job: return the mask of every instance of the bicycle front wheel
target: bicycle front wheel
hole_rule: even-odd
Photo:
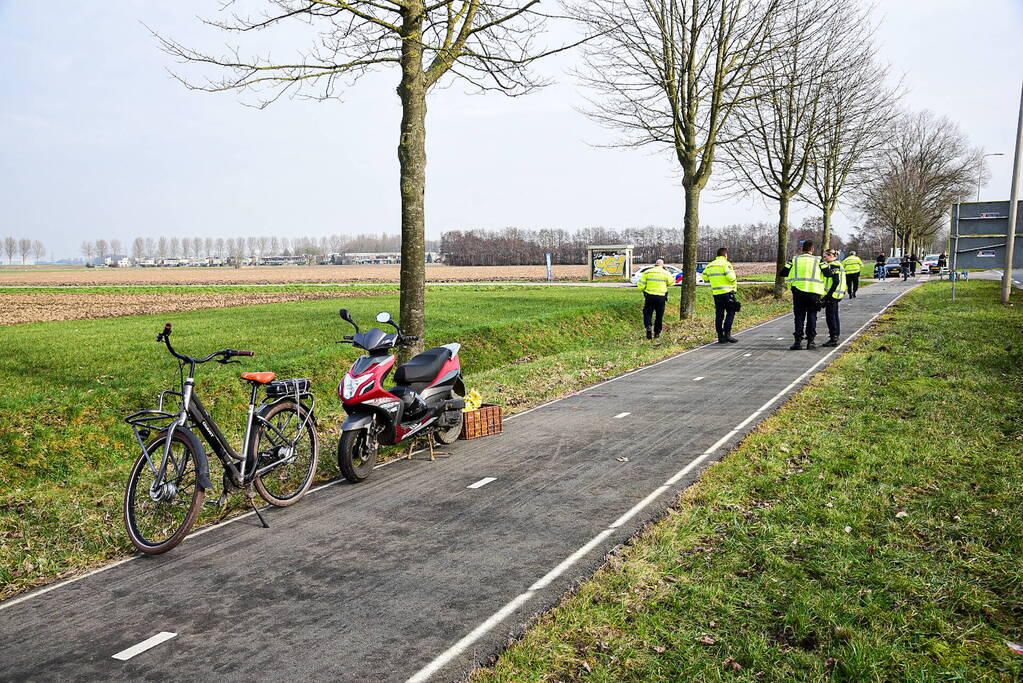
[[[317,469],[319,443],[314,423],[305,406],[291,402],[277,403],[265,413],[253,446],[257,455],[257,468],[273,467],[255,478],[254,485],[260,496],[269,503],[278,507],[290,506],[302,498],[311,486]]]
[[[127,485],[124,507],[125,524],[130,538],[137,549],[146,554],[154,555],[164,553],[180,543],[193,526],[203,507],[205,492],[198,484],[193,444],[184,436],[176,431],[171,438],[171,447],[164,475],[158,479],[157,475],[164,453],[166,437],[165,431],[147,446],[148,458],[141,454],[133,466]]]

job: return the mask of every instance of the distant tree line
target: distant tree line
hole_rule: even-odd
[[[104,261],[109,258],[130,256],[137,261],[173,258],[194,259],[210,258],[229,259],[252,258],[255,262],[271,256],[301,256],[317,258],[332,254],[400,251],[400,236],[396,234],[371,234],[288,237],[283,236],[211,237],[137,237],[132,241],[129,254],[120,239],[100,239],[82,241],[79,252],[89,263],[95,260]]]
[[[555,264],[585,264],[588,245],[633,244],[635,263],[650,263],[659,258],[675,263],[681,262],[683,251],[683,229],[679,227],[649,227],[618,230],[603,228],[589,228],[572,232],[561,229],[526,230],[512,227],[496,231],[479,230],[451,231],[442,234],[440,250],[445,264],[466,266],[543,264],[546,253],[551,253]],[[728,247],[732,262],[765,262],[774,260],[777,246],[777,226],[768,222],[702,228],[696,251],[698,260],[712,260],[718,247]],[[808,218],[801,227],[790,229],[790,240],[816,239],[819,243],[823,235],[822,218]],[[832,246],[842,246],[841,240],[832,236]]]
[[[27,264],[27,259],[31,256],[35,262],[42,260],[46,252],[46,246],[40,241],[27,238],[17,238],[10,236],[4,238],[2,243],[3,251],[6,256],[9,265],[14,263],[14,257],[16,254],[20,256],[22,265]]]

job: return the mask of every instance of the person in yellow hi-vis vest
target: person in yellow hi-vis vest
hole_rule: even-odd
[[[856,251],[851,251],[841,263],[845,273],[846,283],[848,294],[850,299],[856,298],[857,294],[860,274],[862,270],[863,264],[862,260],[857,256]]]
[[[647,339],[653,339],[658,338],[662,330],[663,316],[668,297],[668,288],[676,283],[673,275],[663,267],[665,262],[661,259],[657,259],[655,265],[643,272],[637,284],[638,289],[644,294],[644,304],[643,313]]]
[[[821,269],[824,279],[825,294],[823,298],[826,322],[830,339],[821,346],[830,347],[837,346],[840,333],[839,304],[846,294],[846,277],[842,261],[838,260],[839,253],[835,250],[826,250],[824,257],[824,261],[821,265]]]
[[[710,284],[715,305],[715,325],[719,344],[732,343],[738,343],[737,339],[731,336],[731,330],[735,314],[741,308],[735,294],[737,278],[732,265],[729,261],[727,248],[723,247],[717,250],[717,257],[706,266],[702,274],[704,279]]]
[[[790,350],[802,349],[801,342],[805,335],[807,350],[816,348],[814,341],[816,334],[816,320],[822,298],[825,292],[819,258],[813,254],[814,246],[812,241],[807,240],[801,243],[801,253],[784,265],[780,272],[792,290],[795,328],[794,333],[795,340]]]

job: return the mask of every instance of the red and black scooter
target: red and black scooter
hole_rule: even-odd
[[[465,389],[458,354],[461,345],[453,343],[424,351],[396,369],[394,376],[395,386],[385,389],[383,383],[396,362],[391,350],[415,341],[417,337],[404,335],[388,313],[382,312],[376,318],[379,323],[391,325],[396,331],[390,334],[376,327],[361,333],[347,309],[340,309],[340,317],[354,326],[356,334],[344,336],[344,342],[366,351],[351,367],[337,388],[347,417],[343,425],[338,450],[338,466],[349,481],[356,483],[368,477],[376,463],[379,445],[393,445],[418,435],[431,435],[442,444],[451,444],[459,437],[462,427]]]

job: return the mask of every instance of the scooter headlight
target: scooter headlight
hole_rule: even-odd
[[[355,397],[359,393],[364,393],[368,390],[373,379],[372,375],[366,377],[356,378],[346,375],[343,380],[342,385],[342,399],[347,400]],[[362,388],[363,392],[359,392],[360,388]]]

